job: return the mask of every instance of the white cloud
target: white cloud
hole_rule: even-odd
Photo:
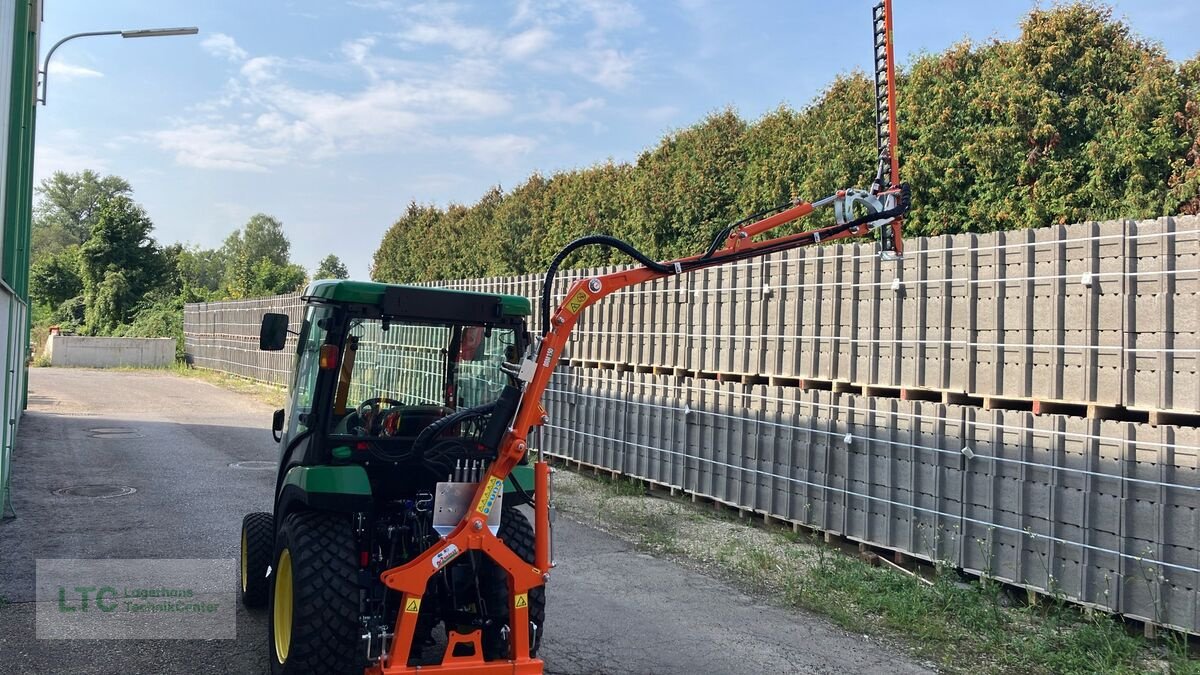
[[[371,49],[375,44],[377,40],[373,37],[365,37],[343,43],[342,48],[342,53],[355,64],[362,65],[366,60]]]
[[[537,141],[530,137],[513,134],[499,134],[490,136],[458,137],[451,140],[451,144],[469,153],[478,161],[489,164],[508,164],[518,157],[526,155],[533,151],[537,146]]]
[[[201,43],[201,47],[210,54],[217,57],[226,59],[233,62],[243,61],[248,57],[248,53],[238,45],[233,37],[222,33],[215,33],[206,37]]]
[[[36,184],[56,171],[62,171],[70,173],[79,172],[85,169],[89,169],[103,173],[109,171],[109,163],[102,157],[92,155],[86,148],[69,144],[39,143],[35,154],[34,179]]]
[[[219,97],[192,108],[191,115],[168,128],[144,136],[185,166],[238,171],[267,171],[288,164],[310,163],[345,154],[454,150],[484,162],[510,162],[533,151],[540,142],[517,128],[478,125],[501,117],[520,123],[584,124],[606,101],[590,92],[569,100],[559,91],[530,91],[528,72],[567,74],[612,90],[627,87],[635,80],[638,56],[623,48],[624,30],[641,25],[641,15],[628,2],[570,1],[517,7],[522,20],[491,28],[456,5],[409,3],[384,8],[396,26],[390,34],[378,31],[341,42],[333,59],[318,60],[249,54],[230,36],[218,33],[205,40],[204,49],[239,66]]]
[[[615,49],[609,48],[598,48],[591,51],[587,59],[576,62],[575,71],[596,83],[611,89],[620,89],[626,86],[633,78],[633,71],[635,64],[634,58]]]
[[[537,103],[537,110],[529,114],[528,118],[547,122],[558,123],[578,124],[588,121],[588,113],[601,109],[605,106],[605,99],[597,97],[590,97],[571,104],[564,104],[561,96],[554,94]]]
[[[504,40],[502,48],[506,56],[511,59],[518,60],[525,59],[542,50],[553,38],[553,34],[548,30],[542,27],[533,27]]]
[[[461,52],[484,51],[493,47],[497,40],[489,30],[466,26],[451,20],[445,20],[437,23],[414,23],[398,34],[398,38],[403,42],[418,46],[444,45]]]
[[[175,153],[175,159],[178,164],[198,168],[262,172],[287,160],[287,150],[279,147],[255,146],[244,140],[243,130],[235,125],[216,126],[203,124],[192,124],[169,130],[164,130],[152,133],[151,137],[164,149]]]
[[[49,73],[56,76],[56,79],[96,78],[103,77],[103,73],[87,67],[70,64],[62,61],[54,61],[49,64]]]
[[[255,57],[245,61],[240,70],[241,75],[252,85],[262,84],[275,78],[278,70],[283,64],[282,59],[272,56]]]

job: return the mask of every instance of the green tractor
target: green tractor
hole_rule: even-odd
[[[286,409],[275,412],[272,428],[280,449],[273,513],[251,513],[244,517],[241,539],[241,600],[248,608],[268,607],[271,673],[357,673],[384,660],[405,597],[381,582],[381,573],[404,564],[434,546],[459,523],[512,421],[514,378],[530,341],[525,322],[532,308],[527,298],[353,281],[317,281],[305,289],[303,323],[292,332],[285,314],[266,314],[260,329],[260,349],[281,351],[294,334],[295,356]],[[506,572],[479,551],[465,551],[431,576],[424,594],[406,610],[419,614],[408,664],[437,663],[435,644],[452,634],[474,634],[484,660],[505,659],[509,652],[509,581]],[[534,561],[534,534],[526,513],[535,478],[527,459],[510,472],[488,518],[488,530],[528,564]],[[544,619],[544,586],[528,593],[528,636],[531,657],[540,644]]]

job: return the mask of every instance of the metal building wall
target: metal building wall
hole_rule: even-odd
[[[9,516],[10,459],[22,412],[25,406],[29,324],[28,299],[29,245],[32,209],[32,182],[35,109],[34,94],[41,0],[0,0],[0,131],[0,207],[4,216],[0,239],[0,320],[4,321],[4,329],[0,333],[0,365],[4,369],[0,384],[0,491],[0,517]]]

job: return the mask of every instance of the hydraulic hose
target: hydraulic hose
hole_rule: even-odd
[[[727,261],[737,260],[819,242],[822,238],[852,230],[860,225],[884,219],[900,217],[906,214],[911,205],[911,191],[907,182],[898,185],[899,193],[895,206],[876,213],[867,214],[844,223],[823,229],[808,232],[810,239],[801,243],[794,240],[745,252],[736,252],[716,257],[719,247],[736,227],[753,218],[781,210],[789,205],[784,205],[763,211],[721,229],[704,254],[698,258],[668,266],[651,259],[628,243],[607,235],[591,235],[582,237],[567,244],[553,259],[544,279],[541,296],[540,309],[543,336],[549,332],[553,281],[558,269],[570,253],[582,247],[590,245],[601,245],[616,249],[628,255],[649,269],[662,274],[673,274],[691,271]]]
[[[553,284],[558,268],[572,252],[585,246],[594,245],[604,246],[621,251],[646,267],[656,272],[667,274],[675,272],[674,268],[662,264],[650,258],[626,242],[608,235],[589,235],[577,239],[567,244],[553,259],[545,275],[541,296],[540,311],[543,337],[549,332],[550,326],[551,301],[553,294]]]

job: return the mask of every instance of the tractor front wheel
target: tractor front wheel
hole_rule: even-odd
[[[355,539],[352,525],[347,515],[315,512],[298,512],[285,517],[275,537],[275,553],[270,588],[269,646],[271,651],[271,671],[273,675],[340,673],[361,671],[365,664],[365,656],[360,647],[358,565]]]
[[[508,658],[510,646],[501,629],[509,620],[509,605],[510,599],[507,573],[489,559],[487,567],[487,581],[483,591],[485,601],[489,604],[494,620],[492,625],[484,629],[483,644],[485,658],[489,660]],[[534,531],[528,520],[520,510],[510,507],[502,511],[501,525],[497,534],[498,538],[523,560],[531,564],[535,561]],[[530,590],[528,596],[528,614],[530,622],[530,656],[536,656],[544,629],[545,613],[545,586],[539,586]]]
[[[271,562],[274,532],[273,517],[270,513],[259,512],[247,514],[243,519],[241,535],[241,602],[248,608],[259,608],[266,604],[268,593],[268,581],[266,574]]]

